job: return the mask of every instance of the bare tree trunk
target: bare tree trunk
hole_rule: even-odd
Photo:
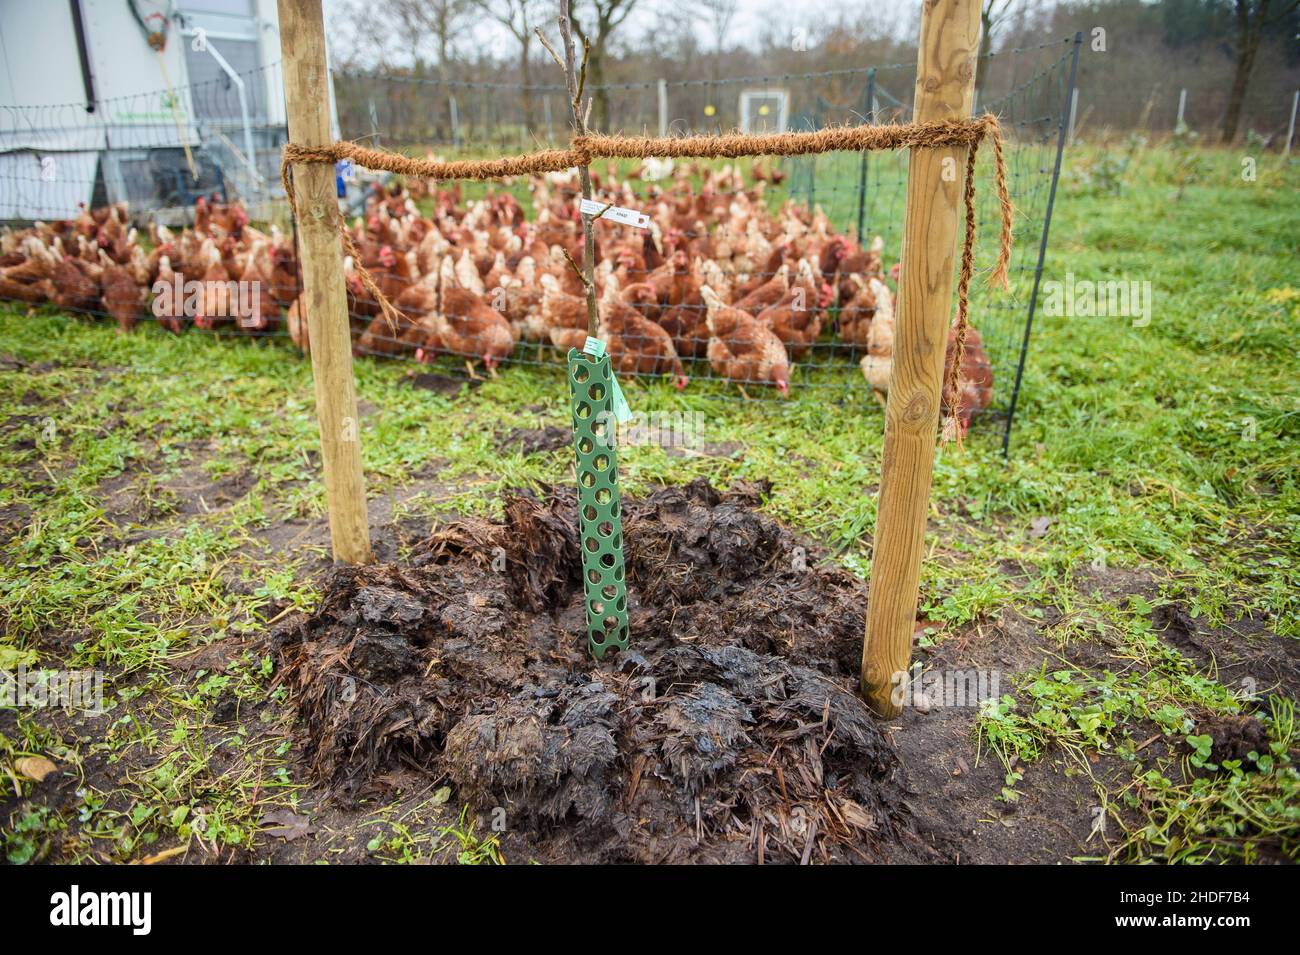
[[[1231,144],[1237,135],[1246,93],[1263,32],[1263,24],[1267,16],[1271,0],[1262,0],[1253,23],[1251,19],[1249,0],[1236,0],[1237,40],[1237,56],[1229,102],[1222,131],[1222,143]]]
[[[594,124],[597,130],[609,131],[609,111],[610,105],[608,91],[605,87],[605,39],[598,36],[598,40],[591,48],[588,67],[590,84],[594,89],[592,96],[594,116]]]
[[[438,73],[440,82],[445,84],[447,80],[447,69],[450,34],[448,20],[444,17],[439,20],[437,33],[439,54]]]
[[[533,94],[531,88],[531,34],[526,32],[520,40],[521,46],[521,76],[523,88],[521,92],[522,100],[524,123],[526,129],[530,134],[534,127],[534,111]]]
[[[977,57],[977,72],[975,90],[975,101],[977,105],[982,107],[984,102],[984,94],[991,65],[991,42],[992,18],[990,9],[986,6],[981,11],[981,35]]]
[[[438,28],[437,32],[439,52],[438,71],[442,99],[446,105],[448,71],[447,65],[449,42],[449,26],[446,17],[441,17],[438,22]],[[437,114],[439,118],[436,122],[436,139],[441,142],[444,138],[444,128],[441,118],[441,110]],[[450,126],[450,114],[448,109],[447,120]],[[446,138],[450,139],[450,132],[448,128]]]

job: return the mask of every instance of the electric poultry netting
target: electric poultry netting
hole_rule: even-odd
[[[598,201],[644,212],[651,220],[644,230],[603,220],[596,222],[602,329],[621,353],[620,375],[664,382],[709,396],[754,398],[810,392],[840,398],[886,391],[907,169],[905,152],[843,152],[781,159],[598,161],[592,167]],[[349,209],[358,257],[400,313],[394,323],[360,282],[355,261],[344,264],[356,353],[435,364],[443,374],[488,376],[513,363],[563,368],[565,353],[585,336],[583,289],[567,258],[580,259],[576,177],[572,172],[489,183],[440,183],[355,172]],[[60,223],[44,185],[69,190],[67,178],[43,185],[15,176],[2,216],[41,211],[46,225],[5,232],[0,297],[115,317],[123,327],[152,318],[169,331],[218,331],[233,337],[285,338],[308,348],[290,219],[271,224],[269,159],[282,139],[271,133],[256,161],[259,183],[221,174],[218,195],[197,196],[182,218],[162,202],[133,202],[125,215],[107,204],[75,209]],[[1005,411],[1016,379],[1044,224],[1069,56],[1055,45],[1002,63],[1010,92],[984,102],[1007,131],[1007,179],[1017,218],[1010,292],[993,294],[973,284],[969,363],[983,388],[967,408]],[[672,107],[688,114],[739,101],[747,85],[788,91],[791,129],[909,119],[910,66],[666,85]],[[446,86],[372,77],[336,77],[343,133],[418,155],[452,150],[435,142],[439,130],[409,127],[410,104],[445,102]],[[481,125],[466,121],[451,132],[468,155],[500,150],[501,131],[520,128],[480,110]],[[610,89],[613,121],[630,130],[651,124],[639,103],[656,85]],[[982,234],[996,233],[997,199],[988,188],[976,193]],[[462,117],[476,113],[467,104],[507,100],[500,89],[458,89]],[[711,133],[736,120],[725,109],[691,127]],[[107,197],[108,159],[87,175]],[[995,242],[978,245],[976,267],[991,267]],[[533,141],[565,132],[557,117]],[[534,96],[549,104],[555,88],[539,86]],[[493,333],[474,334],[476,312]],[[199,149],[200,165],[216,154]],[[0,184],[14,170],[0,165]],[[252,282],[262,292],[245,300]],[[197,297],[184,283],[198,279]]]

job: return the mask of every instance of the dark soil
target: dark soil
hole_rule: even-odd
[[[1210,628],[1176,603],[1157,607],[1153,617],[1157,633],[1168,643],[1200,666],[1218,672],[1221,683],[1254,696],[1264,697],[1276,691],[1293,700],[1300,699],[1300,641],[1279,637],[1257,621],[1246,617],[1219,628]]]
[[[298,708],[309,769],[343,806],[378,793],[392,774],[414,768],[447,782],[480,813],[504,815],[509,830],[540,861],[924,861],[952,857],[915,823],[898,755],[855,692],[865,585],[843,572],[805,565],[791,535],[754,508],[765,488],[741,484],[723,495],[701,480],[624,502],[633,651],[597,664],[585,653],[575,499],[571,491],[509,497],[502,523],[473,520],[449,524],[417,547],[412,563],[332,570],[316,613],[287,622],[274,636]]]
[[[570,447],[573,441],[573,433],[571,428],[551,425],[535,429],[515,428],[500,437],[497,443],[498,450],[509,452],[518,451],[525,454],[556,451]]]
[[[470,379],[425,372],[410,372],[402,379],[403,383],[417,389],[431,391],[439,394],[451,396],[457,395],[465,388],[476,388],[482,384],[482,379]]]
[[[1197,733],[1211,736],[1212,742],[1211,758],[1216,764],[1228,760],[1235,760],[1248,766],[1247,759],[1250,753],[1265,754],[1269,752],[1269,740],[1265,726],[1254,715],[1239,715],[1210,716],[1197,724]]]

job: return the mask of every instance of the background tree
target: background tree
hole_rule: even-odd
[[[590,46],[588,65],[588,88],[592,93],[594,126],[598,129],[607,130],[609,121],[609,96],[606,87],[606,65],[611,34],[622,24],[637,5],[638,0],[588,0],[584,3],[576,4],[572,24],[577,35]]]
[[[720,78],[721,64],[728,33],[738,7],[738,0],[697,0],[699,19],[705,23],[710,32],[713,43],[712,77],[715,81]]]
[[[708,26],[715,53],[722,54],[730,27],[738,7],[738,0],[697,0],[698,16]]]
[[[1281,12],[1276,9],[1270,14],[1271,0],[1235,0],[1236,37],[1234,73],[1221,138],[1225,144],[1233,142],[1237,135],[1243,104],[1262,38],[1267,27],[1279,22],[1295,10],[1300,3],[1290,2]]]
[[[1242,0],[1245,26],[1239,33],[1237,0],[981,0],[986,25],[981,52],[1001,51],[979,71],[980,103],[993,103],[1007,90],[1028,83],[1044,59],[1043,44],[1104,28],[1107,41],[1105,53],[1085,42],[1078,66],[1080,136],[1135,131],[1159,135],[1173,131],[1180,90],[1187,89],[1185,123],[1219,140],[1227,126],[1238,137],[1249,127],[1279,146],[1285,136],[1293,91],[1300,87],[1300,4],[1295,0],[1268,0]],[[789,75],[792,116],[810,108],[815,95],[838,103],[859,102],[865,80],[847,71],[915,61],[918,5],[886,0],[860,0],[852,5],[791,7],[780,0],[637,0],[635,10],[609,0],[576,0],[581,25],[594,46],[589,80],[593,94],[608,85],[591,117],[607,127],[656,126],[656,96],[616,87],[668,79],[670,121],[699,116],[718,94],[717,83],[735,77]],[[387,82],[387,78],[432,76],[435,61],[441,77],[509,87],[549,81],[535,60],[539,45],[530,30],[539,25],[553,35],[553,0],[501,0],[332,0],[330,38],[341,124],[349,137],[371,134],[371,103],[378,105],[378,131],[388,140],[417,144],[446,141],[448,106],[433,84]],[[516,112],[521,93],[481,87],[457,93],[461,115],[496,124],[501,96],[513,97],[506,112]],[[884,73],[876,83],[883,96],[908,102],[910,85]],[[468,4],[472,15],[438,25],[441,3]],[[529,120],[540,120],[542,100],[537,93],[524,102]],[[806,32],[807,46],[801,50],[791,43],[794,28]],[[601,43],[601,10],[608,25]]]
[[[470,0],[398,0],[402,2],[412,4],[416,7],[415,20],[434,37],[438,58],[437,65],[439,80],[445,82],[450,78],[451,60],[455,54],[454,38],[472,5]]]
[[[519,45],[519,62],[521,82],[524,88],[521,93],[525,128],[531,129],[535,127],[532,91],[528,88],[532,85],[531,54],[534,37],[533,30],[537,20],[543,16],[541,3],[536,0],[472,0],[475,6],[509,31]]]
[[[979,47],[975,95],[977,104],[983,104],[986,85],[990,74],[992,43],[992,38],[995,31],[1015,10],[1019,0],[982,0],[980,17],[981,23],[981,35]]]

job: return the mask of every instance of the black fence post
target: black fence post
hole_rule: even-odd
[[[1041,235],[1037,262],[1012,393],[1008,409],[1002,444],[1002,452],[1004,459],[1008,456],[1011,434],[1021,386],[1038,294],[1042,276],[1055,199],[1059,178],[1065,141],[1068,110],[1077,78],[1077,71],[1083,36],[1081,31],[1075,33],[1068,83],[1058,116],[1058,139],[1055,160]]]
[[[863,241],[865,206],[865,195],[867,186],[869,150],[864,149],[861,154],[859,175],[856,235],[859,246]],[[874,66],[868,73],[863,115],[865,122],[870,125],[875,125],[874,97],[875,77],[876,71]]]

